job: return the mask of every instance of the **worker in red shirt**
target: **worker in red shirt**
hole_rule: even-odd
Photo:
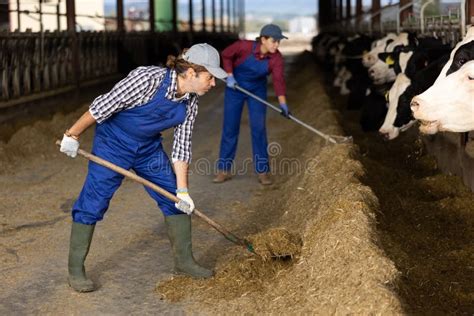
[[[231,171],[237,148],[241,116],[245,100],[247,100],[252,140],[253,161],[255,170],[258,176],[258,181],[265,186],[273,183],[269,175],[270,171],[267,147],[266,124],[266,106],[260,102],[235,89],[236,84],[263,99],[267,100],[267,76],[271,73],[274,87],[283,115],[288,118],[289,112],[286,102],[286,88],[284,78],[284,60],[278,49],[281,39],[287,39],[277,25],[267,24],[261,30],[260,35],[255,41],[239,40],[222,51],[223,68],[228,74],[226,82],[223,129],[220,148],[220,154],[217,166],[218,172],[213,182],[218,183],[231,179]]]

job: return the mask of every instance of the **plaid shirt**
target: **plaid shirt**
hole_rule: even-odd
[[[108,93],[101,95],[94,100],[90,106],[89,111],[98,124],[103,122],[115,113],[143,105],[150,101],[156,93],[159,86],[164,79],[166,74],[167,68],[152,66],[139,67],[129,73],[128,76],[116,84]],[[187,101],[187,109],[185,121],[174,128],[174,137],[172,155],[172,161],[182,161],[190,163],[192,156],[191,152],[192,146],[191,138],[194,124],[198,111],[198,95],[190,92],[179,98],[176,98],[177,84],[177,73],[171,69],[171,83],[165,95],[167,99],[174,101]]]

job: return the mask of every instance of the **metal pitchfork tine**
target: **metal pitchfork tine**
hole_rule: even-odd
[[[319,136],[325,139],[327,143],[337,144],[346,143],[352,143],[353,141],[352,136],[345,136],[329,135],[322,132],[293,116],[292,114],[289,114],[288,118],[300,125],[315,133]],[[269,107],[275,111],[281,114],[282,110],[270,103],[256,95],[245,89],[236,84],[235,89],[259,101],[265,105]],[[224,82],[227,81],[224,79],[220,79]]]

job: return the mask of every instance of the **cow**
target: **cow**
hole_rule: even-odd
[[[352,110],[361,108],[366,91],[371,82],[368,76],[367,70],[362,63],[362,59],[365,51],[369,50],[374,39],[362,35],[357,38],[347,43],[342,52],[345,57],[344,67],[345,67],[350,75],[346,74],[348,80],[341,82],[341,93],[349,94],[347,106],[347,109]]]
[[[418,45],[418,39],[411,33],[401,32],[391,43],[387,45],[385,51],[378,54],[378,59],[369,69],[369,76],[376,85],[394,82],[396,79],[397,74],[393,66],[395,60],[384,57],[382,58],[379,56],[386,56],[385,53],[389,53],[393,52],[402,47],[414,47]]]
[[[433,85],[424,92],[412,99],[411,104],[411,109],[415,118],[420,121],[420,132],[427,134],[434,134],[439,131],[464,132],[474,130],[474,27],[470,27],[464,39],[456,45],[455,49],[451,52],[450,59],[443,68],[440,74]]]
[[[388,95],[389,108],[383,124],[379,131],[386,139],[390,140],[396,138],[399,134],[412,126],[416,122],[411,114],[410,103],[413,97],[429,88],[434,82],[449,58],[449,53],[450,49],[449,45],[445,45],[439,40],[432,38],[420,39],[417,47],[407,46],[403,46],[395,48],[394,52],[380,57],[393,59],[393,68],[397,75],[396,79]]]
[[[379,40],[373,42],[372,47],[371,45],[371,50],[363,55],[362,62],[364,66],[364,67],[369,68],[377,62],[378,58],[378,54],[386,51],[386,47],[398,37],[395,33],[388,33],[386,36]]]
[[[363,100],[360,116],[359,122],[362,129],[365,132],[377,131],[382,124],[387,113],[387,104],[386,95],[390,87],[389,85],[379,85],[377,86],[373,85],[367,90],[367,94]]]

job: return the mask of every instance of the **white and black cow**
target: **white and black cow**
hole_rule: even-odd
[[[378,60],[378,54],[386,51],[387,46],[394,41],[397,37],[398,36],[394,33],[388,33],[386,36],[376,41],[372,42],[371,48],[369,52],[364,53],[362,60],[363,65],[367,68],[369,68],[375,64]]]
[[[328,32],[324,32],[317,35],[312,41],[312,46],[313,52],[317,60],[320,64],[322,68],[325,72],[331,72],[334,68],[336,56],[338,52],[341,48],[341,44],[346,40],[336,34]]]
[[[382,76],[382,80],[375,78],[366,93],[363,102],[361,111],[360,122],[362,130],[367,132],[379,130],[384,122],[385,117],[387,116],[388,100],[388,96],[389,92],[392,87],[392,83],[397,77],[397,73],[404,72],[412,53],[404,54],[402,50],[409,47],[413,48],[418,42],[416,38],[413,34],[406,33],[402,33],[394,39],[389,42],[385,49],[390,52],[382,52],[377,55],[378,60],[369,70],[369,78],[374,79],[374,75],[370,70],[383,68],[386,73]],[[403,87],[402,78],[399,78],[399,86]],[[399,64],[403,65],[403,70],[401,70]],[[383,67],[379,67],[379,64],[383,64]]]
[[[387,45],[385,51],[378,54],[378,60],[368,69],[369,76],[376,85],[394,82],[396,79],[397,74],[393,66],[394,62],[392,59],[388,59],[385,54],[387,53],[391,53],[402,47],[416,47],[418,44],[418,40],[414,34],[411,33],[401,32],[391,43]],[[385,56],[382,58],[379,56]]]
[[[347,91],[340,91],[343,92],[349,92],[347,107],[347,109],[352,110],[361,108],[366,91],[371,82],[369,76],[368,78],[367,70],[362,63],[362,58],[364,51],[368,50],[371,46],[373,39],[369,37],[361,35],[356,39],[347,43],[343,51],[345,58],[344,66],[350,75],[348,79],[343,83],[342,88]]]
[[[397,74],[396,79],[388,94],[389,109],[382,126],[379,131],[385,138],[390,140],[396,138],[400,132],[405,130],[412,126],[415,121],[411,114],[410,103],[413,97],[429,88],[434,82],[449,58],[449,53],[450,49],[449,45],[443,45],[442,41],[434,38],[424,38],[418,40],[418,46],[414,47],[408,46],[403,46],[397,47],[393,53],[380,57],[393,59],[393,68]]]
[[[440,131],[463,132],[474,130],[474,27],[471,27],[462,42],[459,43],[451,53],[450,59],[443,69],[433,85],[423,93],[413,98],[411,105],[414,117],[420,121],[420,131],[429,134],[434,134]]]
[[[362,129],[365,132],[377,131],[382,124],[387,113],[387,105],[386,94],[389,90],[391,85],[389,83],[384,85],[371,85],[369,89],[367,89],[366,94],[363,100],[359,122]]]

